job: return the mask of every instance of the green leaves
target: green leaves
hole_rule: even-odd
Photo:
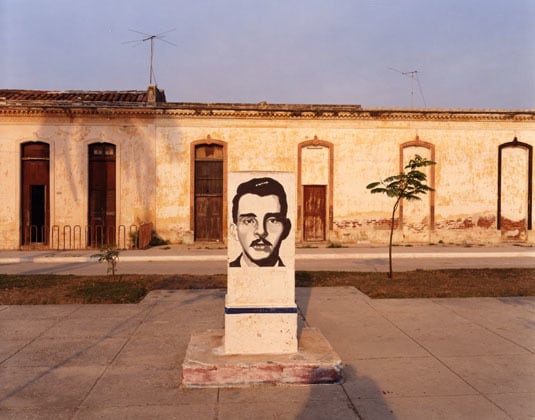
[[[365,187],[368,189],[372,189],[376,187],[382,183],[379,182],[374,182],[369,184]]]
[[[424,158],[417,154],[416,154],[414,158],[411,160],[409,162],[405,167],[405,169],[411,169],[411,171],[416,169],[420,167],[424,167],[434,165],[436,164],[436,162],[428,160]]]
[[[115,280],[116,268],[118,262],[119,256],[119,250],[112,246],[107,245],[99,250],[102,252],[92,255],[91,254],[91,258],[98,258],[98,263],[105,261],[108,263],[107,272],[109,275],[111,273],[114,280]]]
[[[395,223],[395,214],[402,199],[411,200],[421,200],[418,196],[434,190],[426,184],[427,178],[426,174],[418,169],[424,167],[436,164],[436,162],[428,160],[418,155],[417,155],[403,168],[409,172],[402,172],[397,175],[390,176],[381,181],[369,183],[366,188],[369,189],[372,194],[383,193],[392,198],[396,198],[392,211],[390,230],[389,253],[389,278],[393,279],[392,260],[392,252],[393,234]]]
[[[410,170],[407,172],[403,172],[397,175],[390,176],[381,181],[369,183],[366,188],[371,190],[371,194],[383,193],[390,197],[411,200],[417,200],[422,199],[418,196],[434,190],[426,184],[427,179],[427,175],[418,169],[424,167],[436,164],[436,162],[428,160],[416,154],[403,169]]]

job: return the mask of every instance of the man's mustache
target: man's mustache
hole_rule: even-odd
[[[261,238],[260,238],[251,242],[250,247],[259,246],[273,246],[268,240]]]

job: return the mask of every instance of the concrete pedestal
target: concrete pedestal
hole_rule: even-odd
[[[260,384],[302,384],[325,383],[338,383],[342,381],[342,366],[340,357],[336,354],[324,336],[316,328],[305,328],[302,332],[297,353],[289,354],[233,355],[224,354],[223,350],[224,330],[210,330],[192,335],[183,364],[183,385],[187,387],[227,387]]]
[[[236,354],[266,354],[275,353],[286,354],[295,353],[297,348],[297,308],[294,313],[285,314],[283,313],[255,313],[225,314],[225,327],[224,352],[229,355]],[[246,311],[248,308],[238,308],[238,311]],[[232,335],[227,332],[232,330]]]
[[[335,383],[342,380],[341,360],[320,332],[315,329],[304,329],[298,342],[298,309],[295,303],[295,235],[294,231],[296,208],[295,176],[291,173],[275,172],[233,172],[228,175],[229,183],[228,190],[236,193],[228,195],[228,219],[229,225],[227,294],[225,300],[225,328],[192,335],[183,365],[183,385],[190,387],[213,387],[261,384],[292,384]]]

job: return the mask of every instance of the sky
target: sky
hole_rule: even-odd
[[[50,90],[145,90],[149,83],[150,41],[127,43],[144,37],[135,30],[151,35],[163,33],[163,40],[155,40],[153,64],[157,85],[165,91],[168,102],[219,102],[327,104],[358,104],[364,107],[401,108],[535,109],[535,0],[142,0],[0,0],[0,88]]]

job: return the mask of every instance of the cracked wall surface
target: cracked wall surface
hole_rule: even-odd
[[[433,145],[436,163],[434,171],[434,198],[432,204],[429,195],[419,202],[403,204],[403,215],[396,215],[394,240],[398,242],[495,243],[511,241],[535,243],[535,236],[528,226],[529,187],[534,183],[528,179],[529,159],[525,149],[504,148],[502,164],[500,228],[498,230],[498,147],[516,137],[525,144],[535,147],[535,112],[524,112],[521,117],[504,112],[488,113],[481,111],[480,116],[438,111],[425,114],[387,113],[353,110],[318,115],[311,111],[294,119],[292,112],[274,111],[269,114],[260,106],[243,117],[239,108],[218,113],[208,109],[185,112],[137,110],[131,113],[112,110],[76,115],[51,114],[41,111],[0,114],[0,171],[3,177],[0,187],[0,248],[13,249],[20,247],[20,144],[27,141],[41,141],[50,144],[50,223],[63,232],[64,226],[86,226],[88,207],[88,145],[94,142],[108,142],[117,146],[117,225],[130,226],[152,221],[159,236],[174,243],[192,242],[196,223],[192,217],[192,166],[191,145],[215,142],[226,146],[225,171],[298,171],[298,144],[315,139],[332,144],[333,162],[329,165],[329,150],[324,147],[304,148],[301,158],[302,184],[327,185],[332,175],[332,213],[325,215],[333,224],[327,226],[326,241],[360,243],[387,243],[393,200],[384,196],[370,194],[365,185],[399,172],[400,165],[417,153],[430,158],[430,149],[416,145],[405,148],[401,163],[400,146],[417,140]],[[302,226],[296,226],[297,235],[302,235]],[[366,112],[366,118],[351,117]]]

